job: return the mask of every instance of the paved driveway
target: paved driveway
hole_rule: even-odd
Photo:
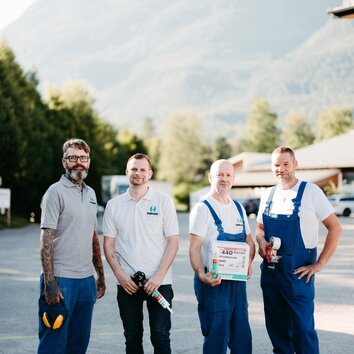
[[[40,271],[39,252],[39,225],[33,225],[23,229],[0,231],[0,353],[8,354],[23,353],[35,353],[37,345],[37,317],[38,279]],[[353,352],[354,334],[354,218],[340,218],[344,228],[344,234],[337,252],[325,269],[317,275],[316,302],[316,321],[322,354],[338,353],[340,354]],[[200,332],[193,289],[193,277],[188,258],[188,214],[179,214],[181,231],[180,248],[174,266],[174,287],[175,291],[172,338],[173,353],[196,354],[201,352],[202,337]],[[107,263],[105,262],[107,285],[107,292],[104,298],[98,301],[95,307],[91,340],[88,352],[92,354],[124,353],[124,338],[115,297],[116,293],[115,281]],[[249,309],[255,354],[267,354],[273,352],[264,326],[261,293],[259,286],[259,266],[260,260],[257,254],[253,269],[253,275],[248,284]],[[146,354],[153,353],[149,340],[148,327],[146,327],[145,342]],[[325,231],[321,228],[320,245],[321,250]],[[250,219],[252,230],[254,230],[255,223],[254,219]]]

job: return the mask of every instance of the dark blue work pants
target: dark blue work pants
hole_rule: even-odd
[[[282,253],[281,264],[276,265],[275,269],[269,268],[266,263],[262,263],[261,285],[263,292],[264,309],[267,329],[274,348],[274,353],[281,354],[318,354],[318,340],[314,322],[314,275],[307,284],[305,276],[302,280],[297,279],[298,275],[293,274],[294,269],[298,268],[300,265],[313,263],[316,258],[316,249],[293,253]]]
[[[228,346],[233,354],[252,354],[252,338],[248,316],[248,305],[246,291],[246,282],[240,281],[223,280],[219,286],[212,287],[201,282],[197,276],[195,276],[194,284],[195,292],[198,302],[198,311],[203,337],[204,335],[203,354],[225,354]]]
[[[96,301],[96,283],[94,277],[91,276],[83,279],[75,279],[59,277],[55,278],[62,292],[68,315],[65,319],[62,327],[54,330],[45,326],[42,320],[42,312],[39,307],[39,341],[38,354],[85,354],[89,343],[91,327],[93,308]],[[42,275],[40,281],[43,290],[43,276]],[[60,307],[63,305],[57,304],[51,305]],[[41,289],[41,297],[43,294]]]

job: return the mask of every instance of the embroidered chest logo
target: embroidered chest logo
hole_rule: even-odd
[[[96,204],[96,200],[91,196],[89,198],[89,202],[92,204]]]
[[[152,207],[151,205],[147,212],[148,215],[159,215],[158,211],[156,206],[152,205]]]
[[[239,217],[236,221],[235,225],[238,226],[243,226],[243,220],[240,218]]]

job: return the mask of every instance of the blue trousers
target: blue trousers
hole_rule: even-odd
[[[220,285],[212,287],[201,282],[197,276],[195,276],[194,288],[198,303],[198,311],[202,333],[204,337],[203,354],[226,354],[228,346],[233,354],[252,354],[252,338],[248,316],[248,305],[246,291],[246,283],[239,281],[222,280]]]
[[[274,348],[274,353],[281,354],[291,354],[295,353],[300,354],[319,354],[319,347],[317,333],[315,329],[314,318],[314,298],[315,294],[314,279],[313,275],[308,284],[305,277],[299,280],[297,275],[293,274],[293,270],[304,264],[312,263],[316,257],[316,252],[308,250],[297,254],[283,254],[281,261],[277,266],[275,270],[269,269],[263,261],[262,265],[261,284],[263,294],[264,308],[267,330]]]
[[[54,330],[45,326],[42,320],[42,310],[40,307],[38,312],[39,318],[39,339],[38,354],[42,354],[46,353],[51,354],[82,354],[86,353],[89,342],[93,309],[96,299],[96,283],[94,277],[92,276],[82,279],[75,279],[59,277],[55,278],[63,294],[65,305],[67,309],[68,315],[63,324],[60,328]],[[41,296],[43,299],[43,277],[42,275],[40,280],[41,290]],[[60,304],[51,306],[62,306]]]
[[[171,354],[170,338],[171,320],[171,316],[170,312],[159,304],[156,299],[151,296],[147,295],[143,289],[139,289],[137,293],[130,295],[118,284],[117,298],[120,314],[123,324],[124,330],[124,334],[126,341],[126,354],[143,354],[143,302],[146,301],[149,315],[150,337],[154,350],[154,354]],[[158,290],[172,306],[173,291],[171,285],[161,285]]]

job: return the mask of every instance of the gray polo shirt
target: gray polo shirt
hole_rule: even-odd
[[[95,193],[93,189],[84,183],[82,188],[74,184],[63,175],[58,182],[50,186],[42,198],[41,207],[42,211],[41,218],[41,228],[49,228],[55,230],[54,239],[54,276],[81,279],[93,275],[92,253],[92,240],[94,231],[96,227],[97,215],[97,201]]]

